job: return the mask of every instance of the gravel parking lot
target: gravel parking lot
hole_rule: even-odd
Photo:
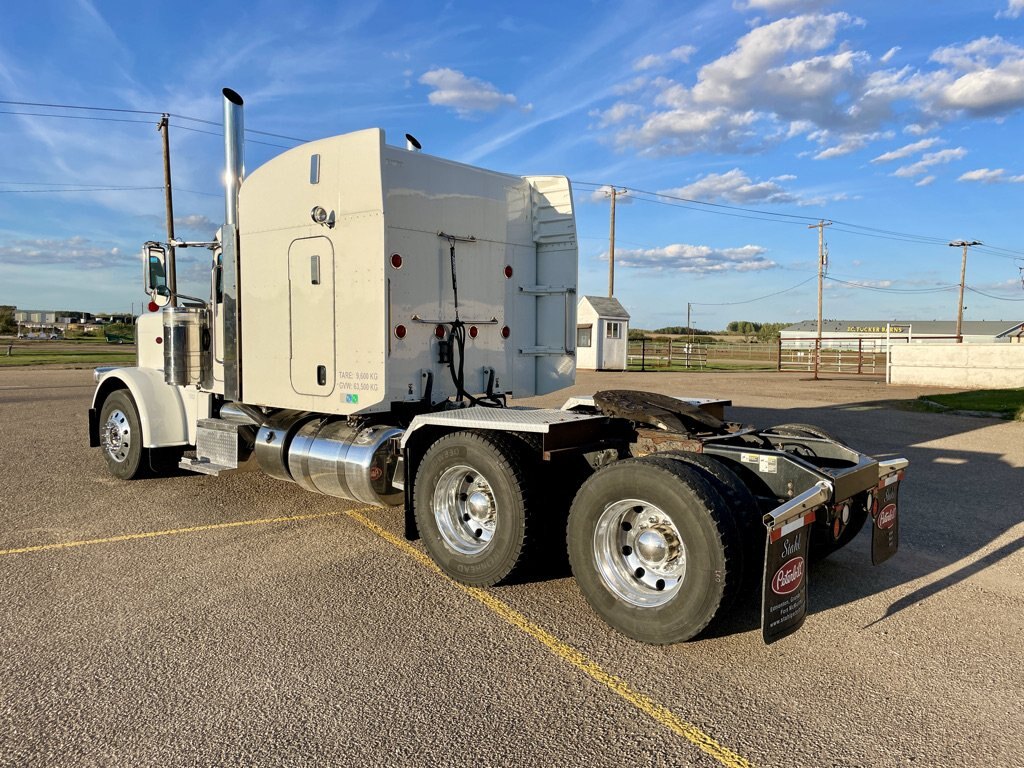
[[[876,457],[906,456],[912,462],[901,492],[901,552],[873,569],[867,533],[811,572],[810,613],[801,632],[766,648],[758,627],[759,596],[752,595],[712,635],[671,647],[640,646],[609,629],[589,609],[571,578],[558,570],[541,580],[483,591],[462,589],[423,562],[421,546],[404,544],[400,509],[373,509],[310,493],[255,472],[120,482],[107,475],[99,451],[88,448],[85,414],[92,394],[91,370],[0,369],[0,766],[340,765],[729,766],[1019,765],[1024,747],[1024,423],[896,410],[889,403],[921,392],[855,379],[813,382],[786,374],[581,374],[571,394],[625,387],[698,397],[731,397],[730,418],[763,426],[785,422],[817,423]],[[531,401],[556,406],[568,392]]]

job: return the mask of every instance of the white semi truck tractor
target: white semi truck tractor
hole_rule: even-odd
[[[461,583],[490,587],[521,576],[539,560],[566,555],[587,602],[613,627],[642,642],[671,644],[699,634],[741,594],[761,589],[763,638],[770,643],[798,629],[806,616],[807,557],[821,557],[844,545],[870,520],[873,561],[882,562],[898,547],[897,494],[906,459],[874,460],[811,425],[783,425],[763,430],[720,419],[701,401],[618,389],[570,399],[562,409],[510,407],[507,399],[547,394],[574,384],[578,243],[570,182],[562,176],[511,176],[428,156],[411,138],[406,147],[390,146],[377,128],[298,145],[243,177],[243,98],[225,88],[226,211],[224,224],[211,243],[146,243],[142,269],[151,309],[137,320],[137,366],[97,370],[88,431],[112,475],[125,480],[182,468],[215,476],[254,463],[266,473],[312,491],[372,505],[404,507],[406,536],[418,540],[444,572]],[[211,252],[208,298],[180,295],[174,283],[174,251],[186,246]]]

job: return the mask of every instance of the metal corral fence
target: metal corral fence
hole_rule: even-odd
[[[724,367],[778,369],[779,347],[777,343],[723,343],[689,342],[684,339],[631,339],[628,348],[628,367],[637,370],[698,370],[708,367]]]
[[[882,377],[888,380],[889,349],[895,344],[920,343],[926,338],[929,342],[956,339],[956,336],[929,336],[912,339],[906,336],[865,336],[841,338],[822,338],[818,366],[818,373],[839,373]],[[779,342],[779,361],[778,370],[814,372],[816,337],[791,337]]]
[[[851,337],[839,339],[822,338],[818,366],[818,371],[822,373],[838,373],[885,377],[888,355],[888,343],[885,337]],[[799,371],[814,372],[817,337],[786,338],[784,344],[780,338],[779,371]],[[900,340],[892,339],[894,343]]]

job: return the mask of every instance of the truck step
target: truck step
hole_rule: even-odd
[[[179,468],[190,471],[214,476],[218,476],[223,473],[235,470],[237,467],[228,466],[217,464],[205,459],[182,458],[179,463]]]

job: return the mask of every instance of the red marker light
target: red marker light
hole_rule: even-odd
[[[406,327],[400,324],[395,327],[394,332],[396,338],[400,339],[404,339],[406,335],[407,331]]]
[[[443,339],[446,333],[444,326],[439,323],[435,328],[434,334],[437,339]]]
[[[507,325],[502,327],[501,334],[502,338],[507,339],[510,337],[511,331]]]
[[[504,274],[507,279],[511,279],[513,275],[513,269],[511,265],[506,265],[504,269]]]
[[[393,268],[397,270],[401,268],[403,264],[403,259],[401,255],[397,253],[391,254],[391,264]]]
[[[152,301],[148,303],[148,307],[147,307],[149,312],[155,312],[159,310],[159,306],[153,301]]]
[[[469,329],[469,336],[472,338],[476,338],[478,334],[478,328],[475,326],[471,326]]]
[[[158,344],[162,344],[163,340],[162,337],[156,337],[156,343]]]

